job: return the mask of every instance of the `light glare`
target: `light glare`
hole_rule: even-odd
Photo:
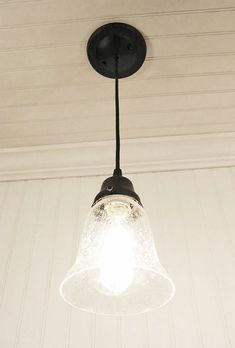
[[[131,231],[128,229],[128,225],[117,219],[113,216],[114,221],[109,226],[104,232],[104,237],[102,243],[100,269],[100,280],[103,287],[112,295],[118,295],[126,291],[131,284],[133,280],[133,275],[134,273],[133,268],[134,264],[133,239],[131,235]]]

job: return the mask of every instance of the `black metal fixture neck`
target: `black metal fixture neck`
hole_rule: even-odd
[[[133,185],[131,181],[127,178],[123,176],[115,175],[113,175],[113,176],[106,179],[102,184],[100,192],[97,194],[95,198],[92,206],[96,204],[99,200],[107,196],[116,194],[125,195],[133,198],[134,199],[142,206],[141,200],[140,200],[139,196],[135,193]]]
[[[109,23],[98,28],[91,36],[87,45],[87,50],[88,58],[93,68],[100,74],[106,77],[115,79],[115,123],[116,149],[115,168],[112,176],[105,180],[98,195],[96,197],[93,205],[100,199],[108,195],[115,194],[121,194],[129,196],[135,199],[142,206],[141,202],[138,196],[134,191],[133,185],[129,179],[122,176],[122,171],[120,165],[120,128],[119,105],[119,79],[127,77],[137,72],[144,62],[146,55],[146,43],[141,33],[135,28],[127,24],[121,23]]]

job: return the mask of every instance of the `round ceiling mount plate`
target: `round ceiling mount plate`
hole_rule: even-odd
[[[115,57],[118,56],[118,78],[124,78],[136,73],[142,65],[146,56],[146,43],[141,33],[136,28],[124,23],[109,23],[98,28],[90,37],[87,46],[87,52],[88,58],[93,68],[100,74],[109,78],[115,78]]]

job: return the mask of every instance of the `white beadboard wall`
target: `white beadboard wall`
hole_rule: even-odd
[[[161,261],[168,270],[175,282],[177,291],[174,300],[167,306],[158,311],[134,317],[119,318],[96,316],[72,309],[61,300],[58,290],[59,285],[65,273],[74,260],[80,232],[87,212],[94,196],[103,180],[102,176],[23,181],[0,183],[0,343],[0,348],[188,348],[231,348],[235,346],[235,168],[218,168],[169,172],[137,174],[131,175],[137,192],[141,195],[145,207],[150,217]]]

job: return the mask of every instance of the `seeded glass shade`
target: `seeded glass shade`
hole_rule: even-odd
[[[155,309],[164,305],[173,297],[175,289],[172,281],[160,263],[155,248],[152,232],[144,209],[132,197],[114,194],[103,198],[92,207],[86,221],[84,229],[81,235],[77,259],[75,263],[69,271],[60,287],[60,292],[65,301],[77,308],[90,312],[109,315],[125,315],[141,313]]]

